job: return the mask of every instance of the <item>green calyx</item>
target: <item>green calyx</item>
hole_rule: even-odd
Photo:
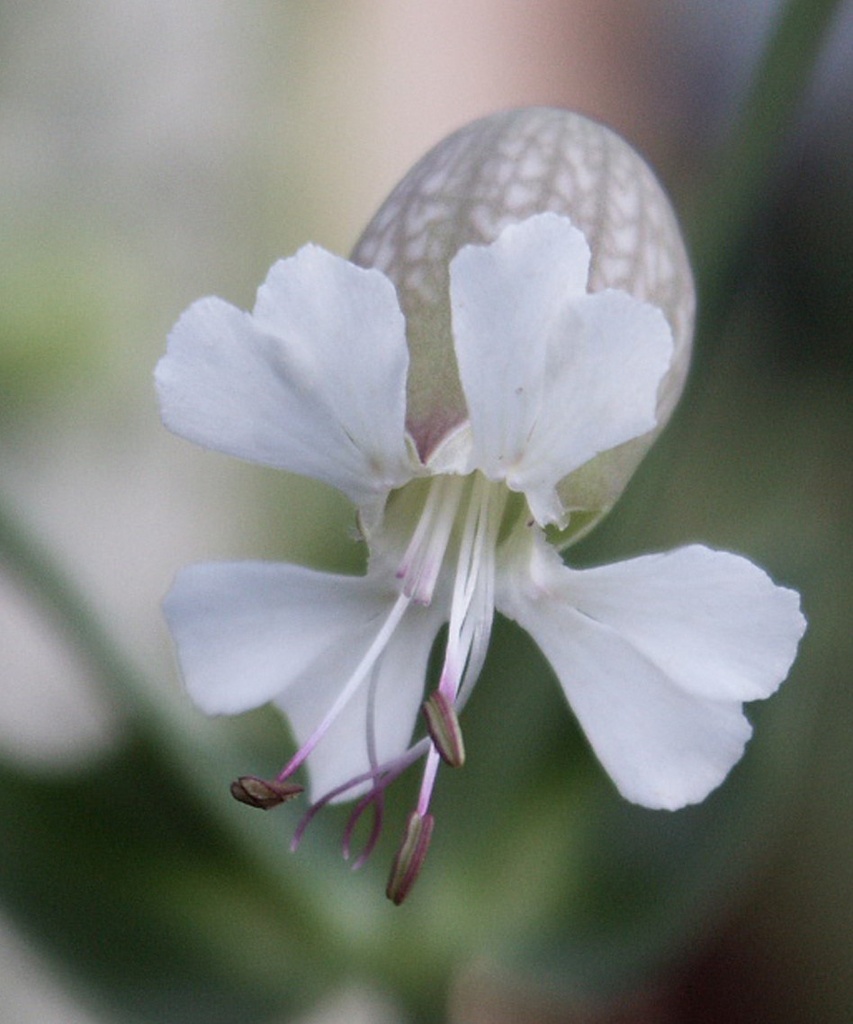
[[[692,274],[678,223],[668,198],[645,160],[613,131],[581,115],[554,108],[529,108],[491,115],[466,126],[439,143],[414,166],[386,199],[356,244],[351,257],[357,264],[382,270],[395,284],[406,320],[411,363],[408,385],[408,428],[424,461],[467,414],[454,354],[449,291],[449,263],[462,245],[491,243],[506,226],[547,210],[566,216],[583,232],[591,250],[589,291],[617,288],[661,308],[673,332],[673,361],[660,386],[656,429],[593,459],[561,482],[558,489],[565,507],[586,530],[612,506],[672,412],[683,389],[691,352],[695,300]]]

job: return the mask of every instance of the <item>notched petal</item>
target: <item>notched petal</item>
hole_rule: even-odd
[[[655,429],[659,387],[669,367],[673,349],[671,331],[661,311],[622,292],[607,291],[585,296],[563,308],[547,340],[547,355],[540,413],[529,435],[523,457],[507,476],[509,485],[526,493],[540,526],[560,522],[553,512],[555,492],[566,477],[597,456]]]
[[[175,433],[215,450],[315,478],[344,491],[356,504],[369,503],[412,477],[413,465],[405,432],[405,389],[408,361],[404,322],[392,283],[378,271],[360,268],[315,246],[306,246],[292,258],[275,263],[260,291],[253,315],[247,314],[214,297],[190,306],[171,332],[167,350],[155,373],[164,421]]]
[[[486,246],[465,246],[450,264],[450,285],[455,350],[470,420],[473,463],[493,480],[502,479],[524,456],[532,429],[540,416],[547,372],[548,342],[554,322],[568,302],[584,294],[589,263],[589,249],[583,235],[565,218],[547,212],[505,229],[493,244]]]
[[[498,584],[498,608],[526,628],[549,661],[596,755],[625,798],[648,807],[672,809],[700,801],[721,783],[742,754],[752,730],[742,711],[742,700],[770,694],[786,675],[804,625],[787,592],[773,586],[763,573],[741,559],[712,552],[693,557],[678,552],[581,572],[568,569],[538,537],[505,561]],[[716,589],[713,572],[695,584],[688,574],[697,572],[700,564],[734,573],[749,584],[742,593],[747,600],[724,612],[732,590]],[[715,685],[711,685],[705,658],[711,658]],[[666,570],[668,557],[678,567],[675,575]]]
[[[686,691],[710,700],[748,701],[770,697],[785,678],[793,662],[807,623],[800,611],[799,594],[775,584],[762,569],[740,556],[695,545],[664,553],[644,556],[616,564],[583,571],[566,570],[566,588],[578,610],[614,629]]]

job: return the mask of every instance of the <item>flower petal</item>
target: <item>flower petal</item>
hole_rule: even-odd
[[[399,624],[370,677],[355,694],[308,759],[310,798],[314,800],[369,770],[376,764],[386,763],[402,755],[409,745],[424,696],[424,685],[430,651],[441,624],[441,616],[436,606],[426,607],[412,604]],[[329,658],[320,660],[275,702],[289,719],[300,745],[310,736],[325,714],[348,676],[338,676],[336,686],[329,685],[328,675],[336,667]],[[348,800],[368,790],[370,785],[366,783],[349,790],[338,799]],[[371,762],[368,735],[373,734],[375,761]],[[336,653],[339,665],[345,652],[339,649]],[[358,658],[350,656],[350,674]],[[357,649],[358,656],[364,653],[364,645]]]
[[[251,316],[216,298],[201,299],[184,313],[170,335],[167,352],[157,367],[156,378],[164,423],[176,433],[202,445],[243,458],[314,477],[340,489],[358,504],[371,502],[412,477],[412,464],[405,435],[405,385],[408,362],[404,322],[392,283],[378,271],[362,269],[315,246],[305,246],[292,258],[275,263],[259,292],[255,311]]]
[[[456,355],[471,422],[474,465],[498,480],[523,456],[527,438],[538,415],[544,387],[548,336],[555,316],[569,300],[585,294],[590,254],[584,235],[565,218],[547,212],[506,228],[494,243],[486,246],[465,245],[450,263],[450,285]]]
[[[512,489],[524,492],[540,525],[561,520],[562,508],[554,490],[559,481],[597,454],[651,430],[655,426],[657,390],[672,356],[671,331],[661,311],[620,291],[611,290],[590,295],[585,292],[590,250],[583,235],[564,217],[544,213],[506,229],[490,247],[463,247],[451,263],[451,290],[457,358],[470,414],[474,465],[492,479],[505,479]]]
[[[584,614],[612,628],[686,691],[711,700],[747,701],[769,697],[787,676],[806,626],[796,592],[775,585],[766,573],[745,558],[695,545],[666,553],[650,555],[581,572],[568,570],[564,590],[575,607]]]
[[[549,340],[541,412],[530,434],[522,459],[507,475],[507,485],[526,494],[530,508],[540,525],[562,521],[563,509],[554,490],[560,481],[594,457],[655,428],[658,387],[669,366],[672,354],[672,332],[661,311],[620,291],[611,290],[585,296],[565,308],[554,324]]]
[[[287,713],[300,746],[307,740],[329,710],[381,628],[398,595],[389,578],[332,575],[297,566],[258,562],[197,564],[181,571],[163,606],[175,642],[185,684],[194,702],[208,714],[237,714],[274,700]],[[409,610],[381,657],[378,668],[374,723],[377,751],[381,759],[397,756],[407,748],[422,697],[427,658],[441,620],[439,612],[418,607]],[[368,769],[367,720],[369,681],[365,681],[307,761],[313,794],[319,795]]]
[[[739,702],[757,694],[765,696],[780,682],[790,663],[791,641],[784,628],[775,635],[784,655],[771,651],[771,667],[756,668],[759,684],[743,668],[755,668],[768,648],[764,640],[754,642],[749,629],[736,628],[732,620],[715,621],[710,607],[723,605],[707,598],[694,609],[695,618],[682,608],[670,628],[670,637],[681,653],[668,660],[655,658],[666,646],[657,642],[667,626],[651,631],[652,641],[638,640],[643,628],[623,609],[645,597],[634,562],[613,565],[602,577],[600,569],[577,573],[563,566],[556,554],[537,537],[524,560],[516,555],[500,574],[498,608],[529,631],[553,667],[570,704],[597,755],[624,797],[647,807],[673,809],[700,801],[721,782],[740,757],[752,731]],[[701,660],[711,653],[722,677],[716,690],[709,686]],[[678,594],[670,600],[658,601],[658,615],[666,615],[679,602]],[[790,628],[793,621],[786,596],[777,605]],[[754,621],[759,632],[773,615],[761,610]],[[616,612],[611,622],[605,592],[613,593]],[[692,598],[690,585],[679,594],[683,603]],[[752,572],[743,574],[754,591],[755,582]],[[585,576],[592,572],[589,601]],[[629,594],[621,600],[617,593],[622,586]],[[706,611],[708,636],[702,635]],[[594,605],[601,618],[588,611]],[[690,643],[698,644],[690,657]],[[750,613],[740,604],[740,615]]]
[[[207,715],[239,714],[273,700],[330,650],[355,646],[378,629],[389,601],[393,602],[393,595],[374,587],[362,577],[326,574],[298,566],[261,562],[195,564],[180,571],[164,602],[164,613],[175,641],[185,684],[192,699]]]

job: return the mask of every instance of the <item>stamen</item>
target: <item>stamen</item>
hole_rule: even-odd
[[[416,811],[410,814],[405,830],[403,842],[394,860],[386,890],[386,894],[395,905],[399,905],[404,901],[421,870],[428,850],[435,820],[431,814],[421,815]]]
[[[454,707],[445,694],[438,690],[427,698],[422,707],[428,731],[435,747],[445,762],[452,767],[460,767],[464,764],[465,756],[464,743],[458,718]]]
[[[354,830],[369,807],[373,812],[371,829],[366,842],[353,865],[353,870],[359,869],[367,860],[375,847],[381,833],[384,815],[384,789],[375,786],[363,799],[358,802],[347,823],[343,839],[343,858],[349,860]],[[368,694],[366,730],[368,756],[371,769],[375,772],[378,767],[378,756],[376,742],[376,694],[378,682],[378,673],[375,665],[370,680]]]
[[[369,858],[381,834],[384,816],[384,788],[376,788],[359,801],[350,816],[345,827],[343,842],[343,854],[345,861],[350,858],[352,841],[355,829],[365,812],[370,808],[373,812],[373,818],[369,835],[359,855],[352,865],[353,870],[359,870]]]
[[[303,792],[303,788],[300,784],[283,782],[276,780],[265,780],[255,776],[241,776],[231,784],[230,791],[232,796],[238,801],[253,807],[265,810],[275,807],[293,798]]]
[[[447,476],[432,480],[418,522],[397,572],[402,590],[375,638],[326,715],[273,784],[259,780],[248,789],[255,806],[272,805],[295,794],[297,787],[284,781],[305,761],[368,676],[366,740],[370,769],[327,792],[308,809],[296,829],[291,846],[295,851],[314,816],[330,802],[369,782],[369,790],[360,797],[350,815],[343,836],[343,856],[349,859],[356,830],[367,812],[373,813],[367,838],[352,867],[359,868],[375,849],[383,826],[385,789],[426,753],[426,759],[416,807],[408,819],[402,843],[396,855],[386,891],[396,905],[404,901],[423,867],[435,820],[428,810],[441,761],[458,768],[465,762],[465,750],[458,714],[468,697],[485,660],[494,614],[496,549],[509,492],[477,473],[467,477]],[[378,660],[411,602],[430,603],[450,543],[456,548],[445,656],[437,688],[425,701],[422,708],[429,736],[414,744],[402,755],[380,765],[377,754],[375,713]],[[466,503],[464,519],[454,534],[454,527],[463,498]]]
[[[450,700],[455,702],[464,675],[470,673],[472,648],[477,647],[478,673],[488,643],[494,612],[494,579],[495,549],[506,502],[506,488],[496,488],[484,477],[477,475],[462,534],[454,583],[445,660],[439,683],[439,690]]]
[[[430,745],[418,798],[417,807],[418,814],[425,815],[429,806],[439,765],[440,756],[435,746]]]
[[[466,481],[463,477],[440,476],[431,484],[421,517],[397,571],[397,577],[403,581],[403,593],[420,604],[430,603],[447,548]]]
[[[384,624],[332,706],[309,738],[278,775],[278,780],[283,781],[296,771],[312,752],[337,717],[354,695],[374,665],[387,644],[409,605],[410,599],[402,593],[396,601]]]
[[[438,690],[428,699],[423,708],[433,745],[428,755],[418,799],[417,812],[422,817],[427,814],[440,760],[444,759],[450,764],[461,764],[464,757],[464,747],[458,721],[459,695],[464,691],[466,697],[482,667],[492,626],[494,611],[495,550],[507,496],[506,488],[496,488],[484,477],[476,475],[459,545],[457,568],[454,582],[447,645]]]
[[[371,792],[364,797],[362,802],[366,803],[369,797],[383,791],[411,766],[419,760],[431,747],[429,740],[425,738],[414,744],[402,755],[377,767],[360,774],[327,792],[310,806],[296,828],[289,848],[294,853],[300,844],[307,828],[317,813],[338,797],[367,781],[374,783]]]

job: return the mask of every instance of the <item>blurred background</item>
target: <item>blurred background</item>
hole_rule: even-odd
[[[853,790],[851,372],[853,329],[853,4],[776,0],[546,0],[530,5],[507,0],[327,0],[44,0],[36,5],[1,1],[0,18],[0,1022],[14,1024],[368,1022],[849,1022],[853,1016]],[[580,565],[698,541],[747,554],[801,594],[811,624],[796,668],[777,698],[755,710],[756,739],[726,785],[703,805],[670,816],[623,805],[591,758],[539,655],[518,631],[503,625],[466,721],[469,766],[439,782],[436,841],[417,891],[401,910],[385,904],[383,879],[412,790],[392,802],[389,832],[367,869],[353,876],[338,855],[341,814],[316,822],[297,856],[288,853],[292,814],[257,815],[231,802],[226,787],[233,774],[274,771],[291,747],[282,720],[265,712],[223,722],[203,721],[182,696],[158,603],[179,566],[204,558],[273,557],[328,567],[356,566],[346,503],[320,487],[200,451],[161,428],[150,377],[172,323],[193,299],[215,293],[246,309],[271,263],[310,240],[345,255],[387,192],[423,152],[455,127],[500,108],[534,104],[569,106],[609,123],[647,156],[672,194],[695,252],[702,308],[694,371],[679,412],[611,518],[570,555]],[[791,73],[755,77],[783,23]]]

